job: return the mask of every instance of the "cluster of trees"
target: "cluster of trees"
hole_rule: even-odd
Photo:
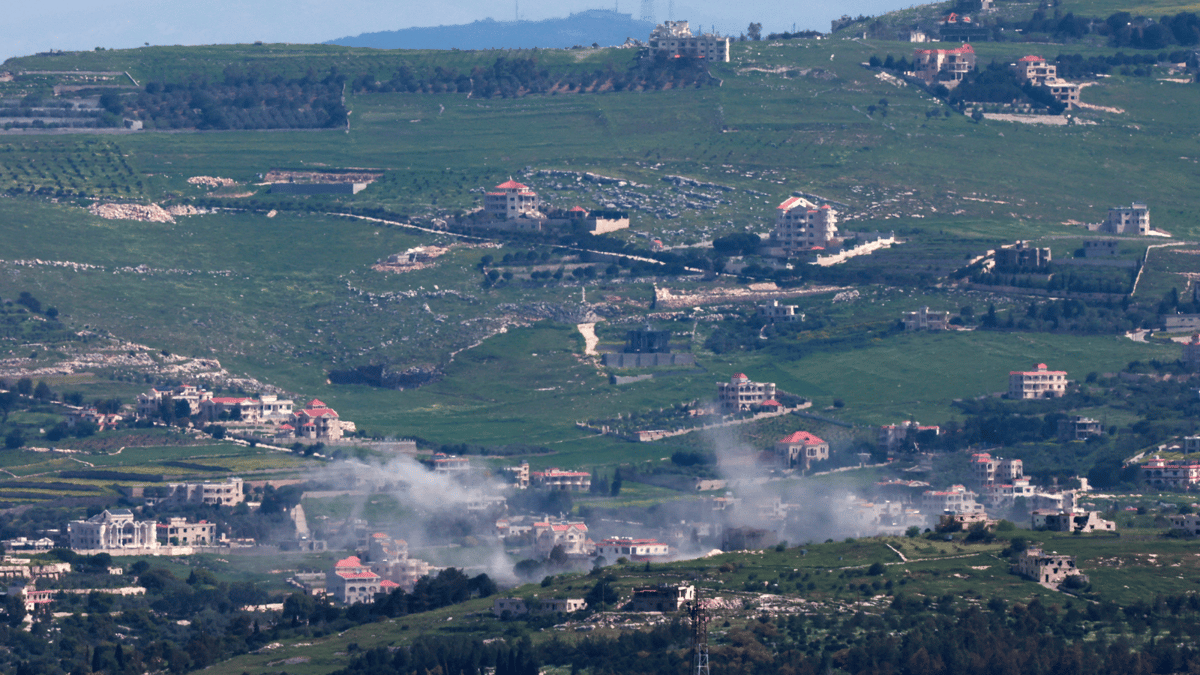
[[[380,81],[374,73],[364,73],[351,80],[350,89],[358,93],[392,92],[413,93],[468,93],[474,98],[507,98],[560,91],[577,93],[610,89],[616,91],[640,89],[644,90],[707,84],[715,81],[709,74],[703,59],[670,59],[663,56],[655,59],[643,59],[623,71],[611,62],[603,69],[554,72],[540,66],[536,58],[518,58],[498,57],[491,66],[477,66],[468,71],[443,66],[421,69],[402,64],[387,81]]]
[[[1080,293],[1094,293],[1125,294],[1130,292],[1133,282],[1137,275],[1138,268],[1075,268],[1051,264],[1040,268],[1027,268],[1005,269],[997,267],[993,272],[978,271],[971,276],[971,283],[988,286],[1008,286]]]
[[[228,66],[221,81],[211,81],[206,74],[193,73],[176,82],[153,80],[147,83],[143,91],[133,96],[115,96],[100,102],[111,115],[136,117],[152,128],[249,129],[324,128],[343,126],[347,121],[347,112],[342,102],[342,90],[346,77],[333,67],[323,75],[311,69],[302,77],[290,79],[259,69]]]
[[[1007,65],[993,61],[984,69],[969,73],[946,97],[951,104],[961,106],[972,103],[1029,104],[1038,108],[1045,108],[1052,114],[1060,114],[1065,108],[1065,104],[1057,100],[1047,87],[1037,85],[1025,80]]]
[[[1168,61],[1175,63],[1189,61],[1190,52],[1177,51],[1169,53],[1161,53],[1157,55],[1141,54],[1128,55],[1122,52],[1107,56],[1095,56],[1085,57],[1079,54],[1059,54],[1055,61],[1058,77],[1065,79],[1081,78],[1110,73],[1113,68],[1134,66],[1132,70],[1126,68],[1129,74],[1140,76],[1149,76],[1152,72],[1151,68],[1157,63]]]
[[[980,327],[991,330],[1010,330],[1044,332],[1070,332],[1088,334],[1116,334],[1142,328],[1151,328],[1157,325],[1159,312],[1154,308],[1132,303],[1126,296],[1120,300],[1098,301],[1074,299],[1047,300],[1042,302],[1030,301],[1023,311],[1017,309],[999,312],[990,304],[988,311],[978,319]]]
[[[1129,47],[1141,49],[1161,49],[1173,45],[1188,47],[1200,45],[1200,18],[1195,13],[1184,12],[1174,15],[1165,15],[1156,22],[1142,17],[1135,17],[1128,12],[1118,12],[1108,17],[1103,23],[1101,32],[1109,35],[1111,44],[1116,47]]]

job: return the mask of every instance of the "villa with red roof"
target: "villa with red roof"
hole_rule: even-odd
[[[1010,371],[1008,399],[1031,399],[1061,397],[1066,393],[1067,371],[1049,371],[1047,365],[1043,363],[1039,363],[1034,371]]]
[[[328,440],[337,440],[343,438],[343,432],[354,432],[354,423],[347,421],[341,420],[337,412],[327,406],[318,399],[313,399],[306,408],[296,411],[292,414],[291,426],[295,428],[295,436],[302,438]]]
[[[915,49],[913,57],[913,68],[916,76],[930,83],[939,82],[952,89],[970,72],[976,68],[976,55],[971,44],[964,44],[960,47],[953,49]]]
[[[789,197],[778,206],[775,226],[770,235],[770,247],[782,249],[783,255],[790,255],[798,251],[816,248],[825,248],[837,233],[837,212],[827,205],[819,205],[800,197]]]
[[[485,214],[492,220],[502,221],[520,218],[529,218],[540,219],[545,217],[539,210],[540,202],[537,194],[527,186],[509,179],[485,194],[484,209]]]
[[[547,558],[556,546],[561,546],[566,555],[583,556],[588,554],[588,529],[585,523],[581,521],[573,521],[549,519],[533,523],[532,532],[535,558]]]
[[[775,398],[776,388],[775,383],[759,383],[753,382],[744,374],[737,372],[728,383],[717,383],[717,401],[721,412],[725,414],[747,411]]]
[[[383,584],[384,580],[367,566],[356,556],[351,556],[336,562],[332,569],[326,575],[326,593],[347,605],[373,601],[376,594],[386,591]]]
[[[779,440],[775,444],[776,458],[783,469],[793,469],[803,465],[803,469],[807,471],[813,462],[827,460],[829,456],[829,443],[807,431],[797,431]]]

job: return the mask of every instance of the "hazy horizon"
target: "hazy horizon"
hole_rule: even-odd
[[[615,0],[607,3],[594,0],[517,0],[499,5],[481,0],[453,0],[414,10],[406,3],[386,3],[375,0],[350,0],[336,5],[312,0],[261,0],[251,3],[212,0],[204,3],[188,0],[167,3],[153,0],[123,0],[107,3],[86,3],[81,0],[53,0],[47,5],[17,5],[10,8],[0,30],[4,59],[54,50],[73,51],[132,48],[146,45],[188,45],[263,42],[320,43],[362,33],[469,23],[489,18],[499,21],[532,20],[558,18],[589,9],[612,9],[641,18],[642,0]],[[897,0],[851,0],[847,2],[802,4],[782,13],[778,3],[752,0],[732,6],[710,0],[654,0],[654,21],[667,20],[669,6],[674,6],[670,17],[725,34],[738,35],[752,22],[762,23],[765,32],[799,29],[829,30],[830,21],[844,14],[879,14],[914,4]]]

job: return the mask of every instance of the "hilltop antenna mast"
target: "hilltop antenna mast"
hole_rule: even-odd
[[[514,20],[519,22],[519,0],[514,0]]]
[[[640,20],[648,22],[654,22],[655,18],[655,11],[654,0],[642,0],[641,3]]]
[[[709,662],[708,635],[708,628],[710,616],[701,599],[701,590],[697,585],[694,599],[689,607],[689,617],[691,622],[694,657],[694,664],[693,675],[710,675]]]

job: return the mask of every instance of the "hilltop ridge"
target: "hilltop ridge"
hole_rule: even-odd
[[[608,10],[594,9],[573,13],[567,17],[539,20],[498,21],[490,17],[467,24],[429,27],[416,27],[397,30],[366,33],[334,39],[324,44],[383,49],[487,49],[566,48],[596,44],[606,46],[623,44],[627,38],[644,39],[656,25],[652,22],[633,19],[632,15]]]

